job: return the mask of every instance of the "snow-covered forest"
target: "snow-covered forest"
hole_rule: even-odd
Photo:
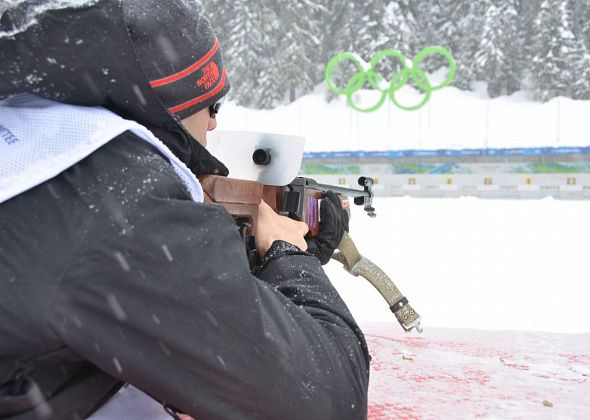
[[[590,0],[399,0],[393,1],[371,0],[356,1],[340,0],[199,0],[220,39],[233,87],[231,97],[240,105],[256,108],[268,108],[291,102],[310,91],[322,81],[326,63],[335,54],[346,51],[355,52],[368,61],[380,50],[392,48],[402,51],[410,59],[426,46],[439,44],[451,51],[457,62],[457,73],[454,85],[462,89],[470,89],[474,81],[488,81],[488,95],[495,97],[521,90],[532,91],[536,100],[545,101],[557,96],[565,96],[576,99],[590,99]],[[383,60],[378,67],[380,74],[389,78],[400,64]],[[425,68],[431,72],[447,64],[445,60],[438,60],[435,56],[424,61]]]

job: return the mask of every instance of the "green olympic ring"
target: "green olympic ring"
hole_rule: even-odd
[[[348,104],[354,109],[361,112],[373,112],[382,106],[388,96],[397,107],[406,110],[417,110],[426,104],[430,98],[432,91],[441,89],[449,85],[453,81],[456,71],[456,61],[450,52],[441,46],[429,46],[420,51],[411,62],[399,50],[387,49],[379,52],[367,63],[355,53],[340,53],[333,57],[327,64],[324,75],[325,80],[330,90],[337,95],[346,95]],[[432,86],[425,73],[420,67],[420,63],[428,56],[434,54],[440,54],[448,61],[449,69],[446,78],[440,84]],[[394,94],[407,83],[410,77],[418,88],[424,92],[424,96],[418,104],[411,106],[400,105]],[[353,95],[367,83],[375,90],[381,92],[381,97],[376,104],[366,108],[361,108],[353,102]],[[337,87],[332,79],[332,75],[337,65],[344,61],[350,61],[359,69],[349,79],[344,88]],[[380,60],[390,57],[397,59],[400,63],[402,68],[387,81],[375,71]]]

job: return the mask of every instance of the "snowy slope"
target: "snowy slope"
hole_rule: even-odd
[[[327,104],[324,99],[325,87],[321,84],[313,94],[300,98],[292,104],[271,110],[254,110],[238,107],[231,103],[226,104],[219,118],[219,129],[224,130],[239,130],[262,131],[305,136],[307,151],[347,150],[378,150],[460,148],[556,146],[590,146],[590,101],[572,100],[568,98],[556,98],[543,104],[532,100],[527,92],[518,92],[508,97],[489,99],[485,93],[485,83],[478,83],[473,92],[462,91],[452,86],[435,92],[425,107],[417,111],[404,111],[397,108],[388,101],[374,113],[359,113],[348,107],[343,96]],[[401,90],[399,97],[404,104],[412,104],[419,101],[419,93],[408,87]],[[369,105],[377,100],[376,92],[364,91],[357,95],[360,104]]]

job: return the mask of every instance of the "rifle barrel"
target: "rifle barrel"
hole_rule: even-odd
[[[372,195],[367,191],[350,188],[336,186],[332,185],[315,183],[315,184],[310,185],[310,187],[324,191],[332,190],[337,193],[348,196],[357,197],[367,197],[368,199]]]

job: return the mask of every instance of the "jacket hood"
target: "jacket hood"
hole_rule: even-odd
[[[33,17],[34,22],[21,31],[16,31],[17,20],[25,14],[30,2],[22,2],[3,12],[0,18],[0,99],[20,93],[28,92],[44,98],[64,103],[92,106],[103,106],[125,118],[133,120],[147,127],[163,142],[197,175],[208,174],[227,175],[228,169],[186,132],[177,118],[170,114],[150,86],[148,79],[139,63],[128,31],[122,2],[117,0],[97,0],[79,6],[57,9],[48,9]]]

